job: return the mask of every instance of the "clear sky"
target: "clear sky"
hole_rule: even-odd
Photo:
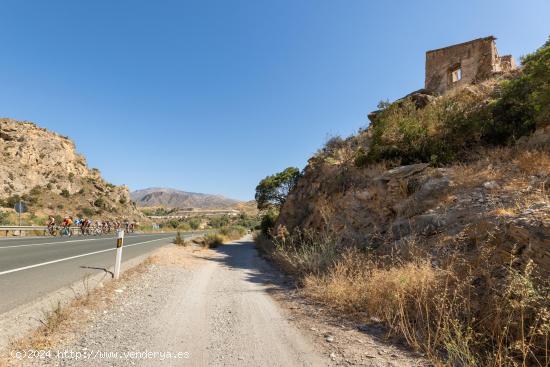
[[[351,134],[368,123],[367,115],[381,99],[395,99],[423,86],[425,51],[493,34],[501,54],[511,53],[516,57],[534,50],[545,42],[550,34],[550,1],[544,0],[383,1],[231,0],[163,1],[114,0],[62,1],[4,1],[0,1],[0,116],[32,121],[73,139],[92,167],[99,168],[107,180],[136,189],[152,186],[163,186],[198,192],[215,193],[239,199],[252,199],[257,181],[288,166],[304,167],[308,159],[330,136]]]

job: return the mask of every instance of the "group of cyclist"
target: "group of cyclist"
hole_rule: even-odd
[[[48,232],[54,236],[58,234],[71,236],[73,233],[70,227],[77,227],[82,235],[95,235],[106,234],[122,229],[127,233],[133,233],[137,227],[139,223],[127,221],[127,219],[122,221],[116,220],[93,221],[92,219],[80,218],[75,218],[68,216],[63,219],[61,223],[56,223],[55,217],[50,216],[47,224]]]

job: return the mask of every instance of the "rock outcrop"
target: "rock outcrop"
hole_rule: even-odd
[[[480,256],[489,254],[493,264],[502,265],[513,263],[523,264],[532,259],[540,271],[550,274],[550,201],[545,189],[550,181],[550,154],[540,150],[532,151],[513,148],[498,148],[487,152],[485,158],[473,162],[440,168],[433,168],[426,164],[415,164],[388,169],[381,165],[359,168],[348,162],[336,163],[317,158],[311,160],[297,186],[288,197],[281,211],[279,223],[291,230],[297,227],[331,231],[336,234],[344,246],[352,245],[384,252],[399,250],[400,244],[414,242],[425,248],[437,258],[444,260],[451,250],[460,252],[474,261]]]
[[[128,189],[124,186],[115,186],[104,181],[98,170],[88,168],[85,158],[76,152],[75,144],[68,138],[49,131],[30,122],[24,122],[3,118],[0,122],[0,184],[0,199],[6,204],[12,198],[22,196],[34,212],[45,214],[74,215],[110,217],[122,217],[136,219],[144,219],[139,211],[132,205]]]

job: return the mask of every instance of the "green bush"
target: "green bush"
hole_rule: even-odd
[[[239,216],[235,222],[235,225],[250,229],[254,229],[258,227],[259,227],[260,221],[259,217],[257,216],[250,216],[243,212],[242,211],[239,215]]]
[[[40,195],[41,190],[40,186],[35,186],[34,188],[30,190],[29,194],[32,196],[36,196]]]
[[[365,166],[368,162],[369,160],[366,152],[364,148],[360,147],[357,151],[355,155],[354,161],[354,165],[357,167],[361,167]]]
[[[10,208],[14,208],[15,204],[22,200],[22,198],[18,195],[13,195],[4,200],[4,206]]]
[[[8,213],[1,211],[0,212],[0,225],[5,225],[9,224],[8,217]]]
[[[82,209],[82,214],[83,212],[84,216],[89,217],[93,216],[95,213],[95,211],[91,208],[87,207]]]
[[[272,210],[270,210],[263,215],[261,219],[260,226],[260,227],[262,234],[269,236],[276,223],[278,217],[278,213]]]
[[[188,223],[191,228],[191,229],[196,230],[200,227],[201,223],[201,222],[200,218],[194,217],[189,219]]]
[[[543,46],[533,53],[526,56],[522,59],[523,68],[521,74],[516,78],[504,82],[501,86],[501,94],[494,104],[493,112],[494,122],[487,134],[487,139],[492,142],[508,139],[516,139],[533,131],[537,127],[542,127],[550,124],[550,39]]]
[[[212,228],[221,228],[229,225],[230,221],[230,219],[228,215],[222,215],[220,216],[215,216],[211,218],[210,219],[209,223]]]
[[[105,207],[105,203],[104,199],[100,197],[101,198],[97,198],[94,202],[94,206],[101,208],[104,208]]]
[[[60,194],[62,197],[69,198],[70,196],[70,194],[68,190],[67,189],[63,189]]]
[[[434,164],[444,164],[460,158],[468,152],[472,146],[481,143],[484,128],[491,122],[490,110],[485,102],[489,95],[475,93],[466,88],[452,95],[443,96],[422,109],[417,108],[413,100],[409,98],[398,102],[391,105],[381,112],[376,122],[372,127],[372,139],[366,157],[360,152],[356,157],[356,166],[362,166],[369,162],[375,162],[383,160],[394,160],[401,164],[409,164],[421,162],[428,162]]]

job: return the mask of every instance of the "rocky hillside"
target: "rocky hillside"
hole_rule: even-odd
[[[534,260],[541,272],[550,273],[550,200],[547,190],[550,180],[550,87],[550,42],[524,59],[524,69],[480,84],[467,86],[440,97],[414,93],[370,115],[372,123],[357,134],[346,139],[334,138],[311,159],[296,187],[290,194],[281,210],[279,223],[291,230],[296,227],[330,231],[338,235],[343,243],[389,253],[406,243],[415,242],[434,254],[434,258],[442,261],[455,249],[474,260],[486,255],[497,265],[509,264],[512,259],[519,264]]]
[[[388,328],[388,334],[403,338],[412,348],[422,351],[436,366],[549,366],[550,306],[550,199],[547,188],[550,182],[550,46],[550,40],[543,47],[522,59],[522,70],[498,75],[486,81],[459,87],[439,97],[421,89],[393,103],[380,103],[380,110],[369,115],[370,126],[347,138],[332,138],[310,160],[283,203],[275,229],[268,232],[278,245],[267,242],[262,248],[285,270],[298,276],[298,283],[308,296],[361,322],[369,319]]]
[[[0,199],[4,207],[12,209],[14,201],[21,198],[27,203],[33,216],[58,215],[77,215],[88,217],[144,219],[132,204],[127,187],[113,185],[103,180],[98,170],[88,168],[85,158],[76,152],[74,143],[68,138],[39,127],[33,123],[3,118],[0,122],[0,164],[3,168],[0,172]]]
[[[458,248],[474,259],[489,248],[496,250],[490,254],[496,264],[507,264],[515,256],[517,261],[524,264],[531,259],[538,264],[540,270],[550,273],[550,201],[545,189],[550,179],[550,154],[540,151],[525,151],[507,148],[486,151],[486,157],[471,163],[438,168],[422,163],[391,168],[381,165],[359,169],[352,165],[324,164],[310,164],[296,188],[288,198],[281,212],[280,222],[291,229],[298,227],[322,230],[327,228],[339,235],[343,243],[389,252],[403,243],[414,242],[429,249],[436,258],[442,258]]]
[[[140,207],[154,207],[177,208],[189,208],[212,209],[226,209],[233,208],[242,202],[236,200],[230,199],[220,195],[215,195],[187,192],[175,189],[167,188],[149,188],[131,192],[131,199]]]

